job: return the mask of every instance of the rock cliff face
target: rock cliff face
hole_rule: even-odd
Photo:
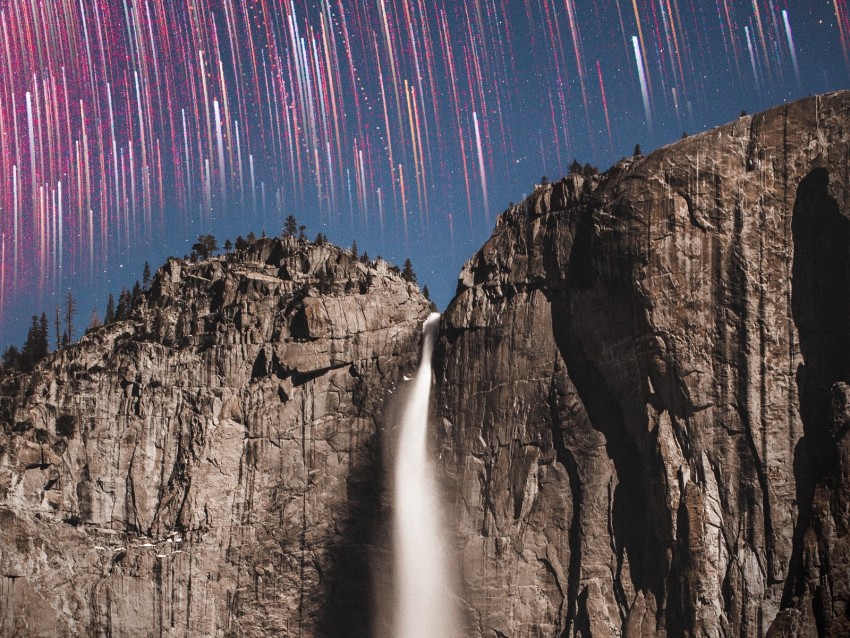
[[[379,433],[387,390],[416,365],[422,321],[431,310],[427,301],[383,262],[367,268],[345,251],[291,239],[267,239],[239,253],[194,264],[171,259],[159,272],[133,318],[92,332],[78,344],[46,359],[31,373],[4,377],[0,396],[0,636],[315,636],[368,635],[372,627],[370,549],[380,546],[382,454]]]
[[[683,140],[643,158],[624,160],[601,177],[574,176],[538,187],[529,200],[501,215],[494,235],[462,271],[457,297],[446,312],[436,356],[438,439],[444,471],[464,569],[464,601],[468,636],[673,636],[850,635],[850,218],[850,93],[805,99]]]
[[[572,176],[537,188],[529,200],[501,215],[494,235],[464,269],[435,353],[435,435],[456,541],[466,636],[850,636],[850,92],[790,104],[678,142],[643,158],[624,160],[600,177]],[[383,452],[388,394],[416,362],[421,326],[430,304],[384,263],[368,268],[339,248],[269,238],[240,253],[193,264],[171,259],[159,272],[132,319],[97,330],[27,373],[0,379],[0,636],[366,636],[378,632],[370,591],[388,587],[380,563],[386,525]]]

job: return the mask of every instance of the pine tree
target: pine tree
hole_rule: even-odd
[[[369,261],[369,257],[368,252],[364,251],[360,259],[361,263],[365,264],[363,265],[368,265]]]
[[[58,350],[61,348],[62,342],[61,315],[60,306],[57,302],[55,309],[54,325],[55,331],[55,349]]]
[[[10,345],[2,355],[2,366],[4,370],[12,370],[18,368],[20,354],[14,345]]]
[[[115,316],[116,321],[122,321],[129,318],[130,310],[130,293],[126,288],[122,288],[118,301]]]
[[[30,370],[42,359],[49,353],[47,325],[48,327],[47,316],[43,313],[40,320],[36,315],[33,315],[26,341],[18,358],[19,364],[19,369],[26,371]]]
[[[49,332],[47,315],[43,312],[40,318],[39,327],[39,339],[42,349],[41,356],[46,356],[49,352]]]
[[[131,295],[131,304],[134,308],[141,303],[142,297],[142,290],[140,285],[138,281],[136,281],[133,287]]]
[[[145,289],[149,288],[151,281],[151,272],[150,267],[148,262],[146,261],[144,265],[143,271],[142,284]]]
[[[298,224],[296,218],[291,214],[286,217],[284,227],[284,237],[294,237],[298,229]]]
[[[578,175],[582,173],[582,166],[577,159],[574,159],[569,168],[569,173],[572,175]]]
[[[27,334],[26,340],[23,346],[18,359],[19,369],[23,371],[28,371],[32,369],[36,362],[35,354],[38,347],[37,343],[39,334],[38,317],[34,314],[31,319],[31,324]]]
[[[425,285],[422,291],[422,293],[425,298],[425,299],[430,301],[430,293],[429,289],[427,285]]]
[[[240,235],[236,237],[235,245],[236,251],[242,251],[246,249],[248,244],[246,240]]]
[[[233,245],[229,238],[227,239],[226,239],[223,246],[225,251],[229,253],[232,249]]]
[[[643,155],[642,150],[640,144],[636,144],[634,149],[633,156],[636,157],[640,157]]]
[[[108,300],[104,318],[104,323],[109,324],[113,323],[116,319],[115,303],[113,295],[110,293],[108,297]]]
[[[192,245],[192,250],[202,259],[208,259],[218,248],[217,242],[214,236],[209,234],[205,235],[199,235],[196,243]]]
[[[67,337],[67,343],[72,343],[74,336],[74,327],[73,323],[77,308],[76,300],[74,298],[70,290],[69,291],[66,298],[65,320]]]
[[[351,247],[351,253],[354,259],[357,259],[359,254],[358,247],[356,240],[354,240]]]
[[[404,263],[403,269],[401,275],[404,280],[411,283],[417,283],[417,277],[414,271],[413,272],[412,264],[409,258],[407,258]]]
[[[298,236],[299,240],[306,240],[306,233],[307,227],[304,225],[300,225],[298,229],[299,233],[300,234]]]

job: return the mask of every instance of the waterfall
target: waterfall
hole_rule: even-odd
[[[394,638],[452,638],[456,637],[454,605],[447,574],[447,547],[441,524],[442,516],[435,472],[428,450],[428,424],[429,402],[432,374],[431,359],[434,343],[439,327],[440,315],[434,312],[424,323],[421,361],[401,421],[394,477],[394,579],[395,587]]]

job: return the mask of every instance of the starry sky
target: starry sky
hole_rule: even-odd
[[[490,235],[497,214],[529,192],[543,175],[557,180],[575,159],[606,168],[640,144],[645,152],[681,137],[797,97],[847,87],[850,64],[850,7],[839,0],[0,0],[0,345],[22,344],[31,314],[52,314],[70,289],[78,300],[77,337],[96,311],[102,318],[107,296],[140,279],[145,260],[155,269],[166,257],[187,255],[199,233],[212,233],[222,242],[250,232],[280,234],[284,217],[293,213],[311,238],[321,231],[333,241],[400,264],[407,257],[441,309],[452,299],[460,267]]]

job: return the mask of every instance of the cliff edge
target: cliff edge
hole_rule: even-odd
[[[380,499],[383,470],[381,436],[384,402],[395,383],[416,367],[422,322],[430,313],[430,303],[383,260],[366,266],[339,248],[286,238],[262,239],[242,251],[196,263],[172,259],[162,267],[130,319],[90,332],[81,342],[43,360],[32,373],[5,375],[0,388],[0,633],[4,636],[163,636],[368,635],[374,622],[371,596],[374,553],[381,551],[385,510]]]

